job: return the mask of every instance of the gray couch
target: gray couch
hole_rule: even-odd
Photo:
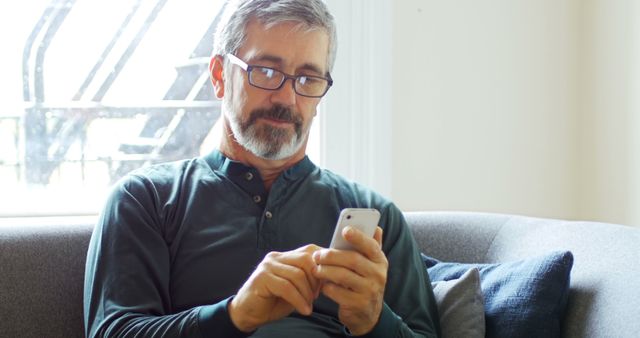
[[[476,262],[500,262],[520,259],[558,249],[570,249],[575,257],[571,278],[571,289],[567,316],[564,327],[564,337],[640,337],[640,229],[610,224],[553,220],[494,214],[421,212],[406,214],[408,221],[425,253],[445,261]],[[67,220],[62,218],[33,219],[0,219],[0,337],[83,337],[82,308],[83,275],[86,251],[92,228],[92,218]]]

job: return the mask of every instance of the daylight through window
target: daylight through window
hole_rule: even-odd
[[[0,215],[75,214],[95,213],[100,207],[112,183],[131,170],[144,165],[196,156],[210,148],[207,142],[219,113],[219,103],[213,96],[208,74],[208,63],[212,48],[214,31],[223,1],[207,0],[148,0],[126,1],[74,0],[32,0],[12,3],[12,10],[4,10],[0,15],[3,51],[0,55],[0,87],[3,97],[0,113],[0,185],[3,191],[0,198]]]

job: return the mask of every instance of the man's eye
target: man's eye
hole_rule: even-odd
[[[274,76],[275,72],[273,69],[267,68],[260,68],[261,73],[266,77],[268,78],[272,78]]]
[[[298,82],[302,85],[314,85],[321,81],[321,80],[315,77],[309,76],[301,76],[299,77],[298,78]]]

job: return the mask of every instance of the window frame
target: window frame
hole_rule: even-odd
[[[338,32],[338,53],[333,71],[335,83],[322,104],[320,119],[320,164],[335,172],[365,185],[390,198],[392,191],[392,104],[393,98],[392,47],[392,2],[384,0],[325,0],[336,19]]]

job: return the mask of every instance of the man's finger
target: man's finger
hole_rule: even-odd
[[[314,276],[313,271],[317,265],[313,258],[313,253],[322,248],[314,245],[313,248],[309,248],[301,250],[295,250],[295,251],[280,255],[277,259],[280,262],[284,264],[294,266],[304,271],[306,275],[307,280],[315,294],[319,287],[319,281]]]
[[[305,271],[297,267],[276,261],[273,261],[268,264],[269,272],[278,277],[289,281],[296,289],[298,293],[304,297],[310,305],[315,299],[315,288],[309,284],[307,275]]]
[[[369,276],[375,273],[375,264],[362,254],[358,252],[348,250],[324,249],[314,253],[314,260],[317,265],[337,266],[346,268],[364,277]],[[317,274],[313,275],[317,278]]]
[[[358,292],[358,291],[366,291],[369,284],[364,277],[344,267],[329,265],[319,265],[315,271],[315,276],[318,278],[326,281]]]
[[[272,275],[269,281],[267,281],[266,286],[270,293],[288,303],[300,313],[306,315],[310,315],[312,312],[312,307],[299,292],[291,292],[297,290],[295,286],[289,281],[278,276]]]
[[[374,262],[380,262],[383,257],[381,257],[383,254],[381,250],[381,237],[379,241],[374,238],[367,236],[362,232],[355,228],[349,226],[344,228],[342,234],[345,240],[349,242],[354,248],[356,250],[364,255]],[[376,232],[380,229],[380,227],[377,227]]]
[[[360,298],[355,292],[336,284],[332,283],[325,283],[322,288],[323,294],[341,306],[350,305],[357,303]]]
[[[380,248],[382,247],[383,231],[383,229],[382,228],[378,226],[375,231],[374,236],[374,238],[378,244]]]

